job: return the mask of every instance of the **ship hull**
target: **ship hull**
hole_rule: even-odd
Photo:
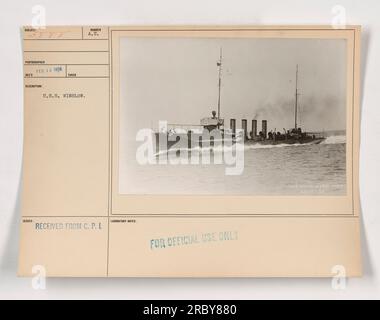
[[[261,140],[263,141],[247,140],[244,144],[251,145],[284,145],[305,144],[319,144],[325,140],[325,138],[323,137],[318,138],[306,137],[308,138],[295,139],[277,140]]]
[[[213,140],[205,141],[200,141],[195,139],[191,139],[188,134],[178,134],[176,140],[170,139],[165,135],[161,134],[156,134],[156,140],[157,152],[162,151],[173,149],[179,147],[178,143],[181,138],[182,141],[181,146],[190,149],[194,148],[211,147],[224,144],[224,140],[218,140],[216,144]],[[246,145],[294,145],[298,144],[303,145],[319,144],[325,140],[325,137],[319,137],[308,136],[304,137],[294,138],[291,137],[286,139],[278,140],[268,139],[258,140],[250,139],[246,139],[244,143]],[[162,139],[167,140],[163,146]],[[232,143],[234,144],[237,142],[233,139]],[[158,140],[161,139],[161,142]]]

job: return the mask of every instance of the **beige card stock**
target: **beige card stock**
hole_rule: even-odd
[[[32,276],[37,265],[49,276],[98,277],[332,277],[338,270],[348,276],[361,276],[359,195],[358,184],[359,130],[360,26],[337,29],[325,26],[210,26],[184,27],[60,26],[41,29],[23,27],[24,101],[24,144],[22,190],[22,210],[19,275]],[[193,138],[212,131],[218,138]]]

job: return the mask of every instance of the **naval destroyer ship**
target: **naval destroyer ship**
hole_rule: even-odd
[[[261,131],[258,132],[257,119],[252,119],[251,131],[248,131],[247,119],[242,119],[241,125],[240,136],[236,129],[236,119],[230,119],[230,127],[228,131],[225,127],[224,119],[221,116],[221,95],[222,73],[222,50],[221,48],[219,60],[217,61],[218,73],[218,92],[217,111],[212,111],[211,116],[200,119],[200,124],[168,124],[166,131],[156,132],[156,152],[168,151],[181,139],[187,140],[187,148],[202,147],[202,145],[213,146],[218,139],[211,136],[209,141],[205,141],[200,138],[199,131],[207,130],[210,132],[218,133],[217,136],[223,141],[226,134],[231,135],[234,144],[238,139],[243,139],[245,144],[252,145],[277,145],[282,144],[286,145],[299,144],[319,144],[327,138],[320,132],[307,132],[302,130],[297,121],[298,117],[299,89],[298,91],[298,64],[296,67],[295,84],[294,127],[287,130],[283,128],[283,132],[274,130],[268,131],[268,124],[267,120],[262,120]],[[160,147],[164,138],[166,150],[162,150]]]

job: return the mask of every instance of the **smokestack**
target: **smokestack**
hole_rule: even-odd
[[[233,134],[237,133],[236,132],[236,119],[230,119],[230,129],[231,129]]]
[[[246,134],[248,133],[247,130],[247,121],[246,119],[242,119],[242,128],[244,132],[244,139],[247,139],[248,135]]]
[[[266,139],[267,137],[267,120],[262,120],[262,133],[264,138]]]
[[[252,120],[252,139],[254,139],[257,135],[257,120]]]

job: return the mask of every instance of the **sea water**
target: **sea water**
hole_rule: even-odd
[[[123,166],[123,170],[119,177],[120,194],[171,194],[176,195],[181,194],[236,195],[346,195],[346,137],[342,134],[328,136],[321,144],[267,145],[244,145],[244,169],[241,175],[225,175],[225,164],[200,164],[174,165],[168,164],[140,165],[131,157]]]

